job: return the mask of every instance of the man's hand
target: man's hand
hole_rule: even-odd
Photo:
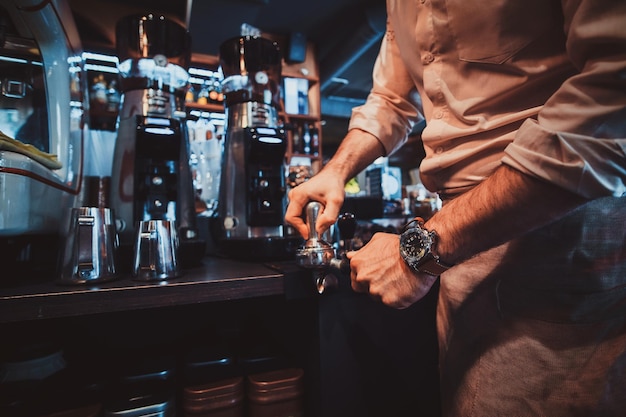
[[[350,261],[352,287],[354,291],[367,293],[389,306],[400,309],[406,308],[426,296],[437,279],[437,277],[422,273],[416,274],[401,258],[399,250],[399,235],[379,232],[373,235],[372,239],[362,248],[357,251],[348,252],[347,256]]]
[[[345,196],[344,187],[346,183],[369,165],[374,160],[385,153],[385,149],[375,136],[358,129],[351,129],[341,143],[333,158],[325,165],[323,169],[307,181],[291,189],[288,196],[289,202],[285,215],[285,221],[290,224],[306,239],[309,235],[309,230],[303,218],[305,208],[308,202],[315,201],[321,203],[324,207],[318,217],[316,228],[320,237],[330,226],[336,222]]]
[[[316,227],[319,236],[321,236],[331,225],[335,223],[344,200],[344,181],[329,171],[322,171],[307,181],[291,189],[288,196],[289,202],[285,215],[285,220],[290,224],[306,239],[309,237],[309,225],[306,224],[303,218],[304,209],[309,201],[316,201],[322,204],[323,208],[318,216]]]

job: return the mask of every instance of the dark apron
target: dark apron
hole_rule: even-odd
[[[444,416],[470,417],[515,416],[577,417],[582,416],[623,416],[626,412],[626,198],[610,197],[590,202],[559,221],[479,255],[442,274],[438,310],[438,323]]]

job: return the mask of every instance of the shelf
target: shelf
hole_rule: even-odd
[[[303,75],[302,73],[295,71],[297,72],[291,71],[285,71],[281,72],[281,77],[285,78],[285,77],[305,79],[309,81],[311,87],[315,85],[319,82],[319,79],[314,76],[307,75]]]
[[[309,154],[297,153],[292,153],[290,157],[291,158],[307,158],[313,161],[321,159],[322,158],[318,155]]]
[[[185,106],[188,109],[192,109],[210,112],[216,112],[223,113],[225,110],[224,105],[220,104],[204,104],[190,103],[186,103]]]
[[[316,115],[304,114],[280,113],[285,116],[289,119],[294,119],[306,121],[315,122],[319,121],[319,116]]]
[[[289,263],[281,269],[263,264],[208,257],[203,259],[200,266],[186,270],[181,277],[167,282],[143,282],[133,281],[130,276],[122,276],[118,279],[95,287],[81,286],[62,286],[51,281],[42,283],[21,285],[10,288],[0,288],[0,323],[74,316],[168,306],[232,300],[285,294],[286,276],[283,271],[289,271]]]
[[[223,113],[225,109],[223,105],[215,104],[208,104],[186,103],[185,107],[189,110],[198,110],[202,111],[211,112]],[[303,114],[295,114],[289,113],[279,112],[279,116],[289,119],[294,119],[306,121],[315,122],[319,121],[319,115]]]

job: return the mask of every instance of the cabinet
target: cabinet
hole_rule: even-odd
[[[339,290],[318,297],[312,276],[289,263],[267,265],[207,257],[200,266],[186,270],[183,276],[170,282],[149,283],[135,282],[124,276],[97,288],[55,285],[47,274],[20,273],[9,286],[5,274],[0,289],[0,364],[21,346],[62,348],[69,369],[75,370],[78,363],[82,374],[77,383],[68,383],[68,374],[59,373],[58,377],[36,386],[32,397],[20,398],[9,407],[25,402],[37,412],[28,414],[4,413],[12,392],[0,383],[0,415],[15,417],[52,417],[42,411],[59,410],[106,401],[106,388],[116,373],[131,359],[139,364],[145,360],[154,367],[157,360],[177,358],[179,370],[188,352],[197,352],[196,347],[228,347],[216,352],[241,359],[264,358],[271,351],[282,353],[271,366],[295,366],[304,369],[305,417],[384,416],[406,417],[415,416],[439,417],[435,317],[437,290],[406,310],[391,309],[365,295],[353,293],[343,280]],[[178,396],[183,384],[178,383]]]
[[[307,45],[304,61],[295,63],[282,60],[282,106],[279,110],[279,117],[285,128],[288,140],[285,158],[285,163],[290,166],[294,157],[301,161],[310,161],[312,174],[316,173],[322,168],[322,134],[319,73],[319,69],[314,45],[310,41]],[[292,79],[306,86],[304,94],[306,101],[299,109],[306,109],[302,112],[293,111],[293,106],[289,105],[290,98],[285,96],[285,81],[288,89]],[[194,54],[192,58],[192,66],[216,72],[219,66],[219,57],[210,55]],[[201,104],[194,102],[187,102],[187,113],[198,112],[219,113],[224,111],[223,105],[215,103]],[[281,50],[285,50],[286,42],[285,37],[268,34],[262,35],[277,42]],[[307,129],[311,139],[309,151],[305,152],[302,139]]]
[[[318,416],[319,376],[319,356],[317,327],[317,298],[309,276],[290,264],[264,264],[240,262],[216,258],[205,258],[199,266],[185,270],[184,276],[168,282],[136,282],[123,274],[117,280],[94,287],[57,285],[53,282],[54,272],[22,273],[13,285],[0,285],[0,330],[3,342],[0,350],[0,414],[16,417],[42,417],[58,411],[93,406],[107,407],[123,395],[117,389],[140,376],[142,386],[157,387],[172,394],[170,403],[180,407],[190,357],[194,359],[193,366],[206,366],[208,361],[201,362],[196,358],[228,359],[238,367],[228,370],[244,376],[272,369],[299,368],[304,371],[304,401],[308,417]],[[26,355],[47,358],[51,355],[40,355],[43,350],[60,354],[50,365],[64,368],[43,379],[17,383],[7,383],[7,363],[24,363]],[[211,376],[223,374],[224,367],[210,368]],[[65,364],[58,363],[62,355]]]

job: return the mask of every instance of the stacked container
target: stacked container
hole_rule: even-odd
[[[303,408],[303,394],[304,390],[303,375],[303,370],[298,368],[287,368],[250,375],[247,378],[247,393],[249,412],[249,417],[301,417],[304,415]]]

